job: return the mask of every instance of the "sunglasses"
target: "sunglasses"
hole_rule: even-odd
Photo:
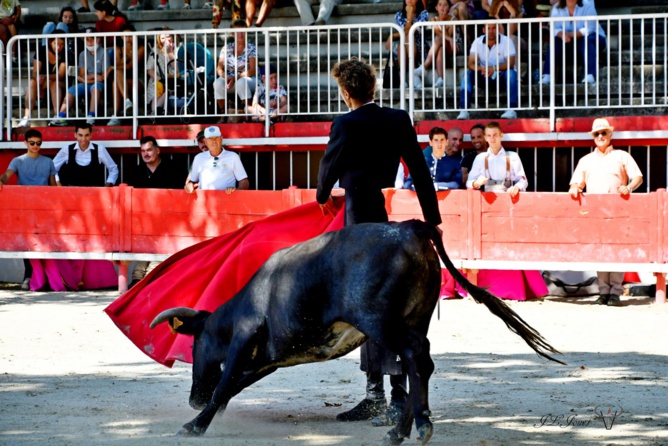
[[[36,146],[34,145],[40,146],[42,145],[42,141],[28,141],[28,144],[31,146]]]
[[[213,167],[216,168],[217,166],[217,162],[219,159],[218,157],[214,157]]]
[[[607,137],[608,133],[607,131],[600,131],[602,132],[597,132],[593,133],[593,135],[595,138],[599,136]]]

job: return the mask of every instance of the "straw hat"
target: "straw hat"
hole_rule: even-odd
[[[607,119],[603,118],[598,118],[593,121],[592,128],[590,132],[592,135],[597,132],[603,130],[608,130],[612,133],[614,131],[614,127],[610,125]]]

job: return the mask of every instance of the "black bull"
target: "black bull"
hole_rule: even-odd
[[[463,277],[446,255],[440,236],[432,226],[416,220],[401,223],[361,224],[330,232],[278,252],[271,256],[239,293],[212,313],[184,308],[175,308],[163,312],[154,319],[151,326],[167,321],[176,332],[194,336],[193,353],[193,381],[189,404],[202,412],[180,430],[181,435],[200,435],[205,432],[216,413],[225,409],[230,399],[245,388],[281,367],[333,359],[346,355],[370,337],[400,356],[409,380],[409,403],[398,423],[382,441],[388,445],[399,444],[410,435],[413,418],[423,445],[429,440],[433,431],[428,402],[428,381],[435,367],[429,352],[428,327],[438,299],[441,280],[439,256],[451,274],[477,302],[484,304],[541,356],[557,361],[547,353],[559,353],[502,301]]]

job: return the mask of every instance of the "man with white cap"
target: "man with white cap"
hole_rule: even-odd
[[[185,186],[186,192],[191,193],[196,189],[209,190],[224,190],[229,194],[237,189],[249,189],[248,177],[238,154],[223,149],[223,139],[219,127],[211,126],[203,130],[208,150],[196,155],[193,161],[190,176]]]
[[[605,118],[596,118],[593,123],[591,132],[597,149],[580,159],[570,181],[569,194],[576,199],[586,186],[588,193],[597,194],[618,193],[625,197],[642,184],[643,176],[637,164],[628,152],[614,149],[611,144],[611,140],[614,128]],[[620,296],[623,291],[622,283],[625,272],[598,272],[599,290],[600,297],[596,300],[596,304],[614,306],[620,305]]]

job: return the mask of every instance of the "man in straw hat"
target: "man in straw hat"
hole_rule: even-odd
[[[588,193],[596,194],[617,193],[625,196],[631,193],[643,183],[643,176],[637,164],[628,152],[621,150],[615,150],[611,144],[611,140],[614,129],[605,118],[596,118],[593,123],[591,132],[597,149],[580,159],[570,181],[569,194],[576,199],[586,186]],[[620,296],[623,290],[622,283],[624,276],[624,272],[598,272],[599,290],[600,296],[595,303],[601,305],[616,306],[620,305]]]

